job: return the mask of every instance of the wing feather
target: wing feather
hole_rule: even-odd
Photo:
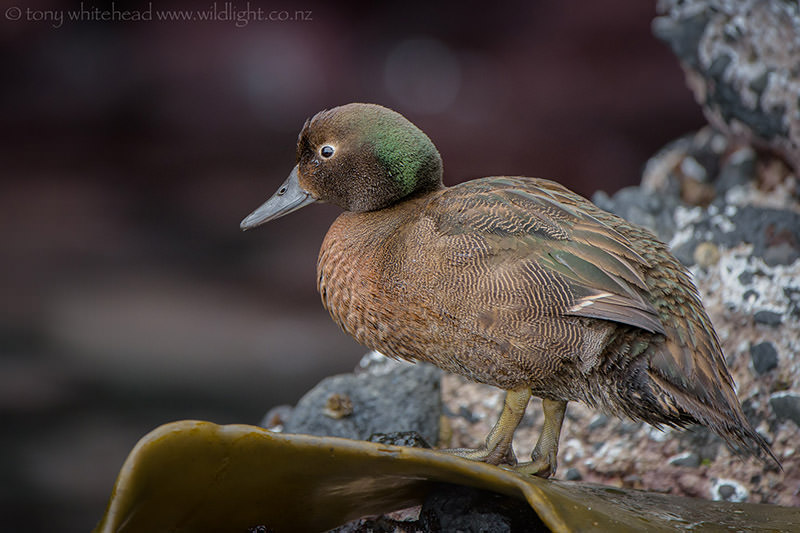
[[[496,177],[470,181],[449,189],[426,212],[434,221],[437,232],[446,235],[475,234],[484,245],[487,264],[497,265],[509,261],[524,262],[562,279],[569,291],[569,298],[546,303],[562,307],[556,310],[564,315],[589,317],[631,325],[652,332],[664,333],[658,312],[648,300],[648,291],[643,272],[651,267],[627,239],[613,228],[580,209],[576,209],[576,195],[552,182],[526,178]],[[515,284],[537,283],[537,276],[527,276],[527,279],[516,279]],[[451,242],[474,243],[475,239],[463,239]]]

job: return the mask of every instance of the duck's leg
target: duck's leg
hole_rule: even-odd
[[[507,391],[502,411],[498,420],[488,435],[483,446],[476,449],[463,448],[442,450],[447,453],[473,460],[486,462],[492,464],[497,464],[504,462],[515,464],[516,460],[513,453],[512,442],[514,433],[522,419],[532,393],[529,388]]]
[[[532,461],[518,465],[516,469],[519,473],[548,477],[555,474],[557,465],[558,444],[562,425],[567,405],[566,401],[543,399],[542,404],[544,415],[543,428],[532,454]]]

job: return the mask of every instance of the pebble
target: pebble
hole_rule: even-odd
[[[704,268],[709,268],[717,264],[720,258],[720,253],[718,247],[714,243],[706,241],[699,244],[695,248],[693,256],[695,263]]]
[[[769,402],[775,415],[779,420],[791,420],[800,427],[800,394],[789,391],[782,391],[771,394]]]
[[[710,490],[712,499],[716,501],[743,502],[747,501],[749,494],[748,490],[737,481],[729,479],[718,479],[713,481]]]
[[[782,321],[782,317],[781,314],[773,311],[763,310],[756,312],[753,316],[753,318],[756,323],[775,327],[781,325]]]
[[[778,365],[778,355],[777,351],[772,343],[767,341],[756,344],[750,346],[750,352],[753,368],[758,375],[762,375],[777,367]]]
[[[696,468],[700,465],[701,461],[699,455],[693,452],[685,452],[680,454],[679,454],[672,457],[668,460],[669,464],[685,467]]]

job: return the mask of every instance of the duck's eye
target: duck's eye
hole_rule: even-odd
[[[329,145],[325,145],[320,149],[320,153],[325,159],[330,158],[334,153],[334,149],[333,147]]]

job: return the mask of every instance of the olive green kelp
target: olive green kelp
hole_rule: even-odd
[[[465,485],[509,495],[527,501],[552,531],[721,531],[788,531],[800,524],[800,508],[788,508],[769,505],[716,502],[602,486],[547,480],[425,449],[410,448],[337,438],[282,434],[247,425],[220,425],[199,421],[182,421],[163,425],[145,436],[134,448],[120,471],[105,515],[95,532],[179,532],[248,531],[257,526],[265,526],[268,531],[323,531],[364,515],[385,513],[420,503],[429,489],[440,482]]]

